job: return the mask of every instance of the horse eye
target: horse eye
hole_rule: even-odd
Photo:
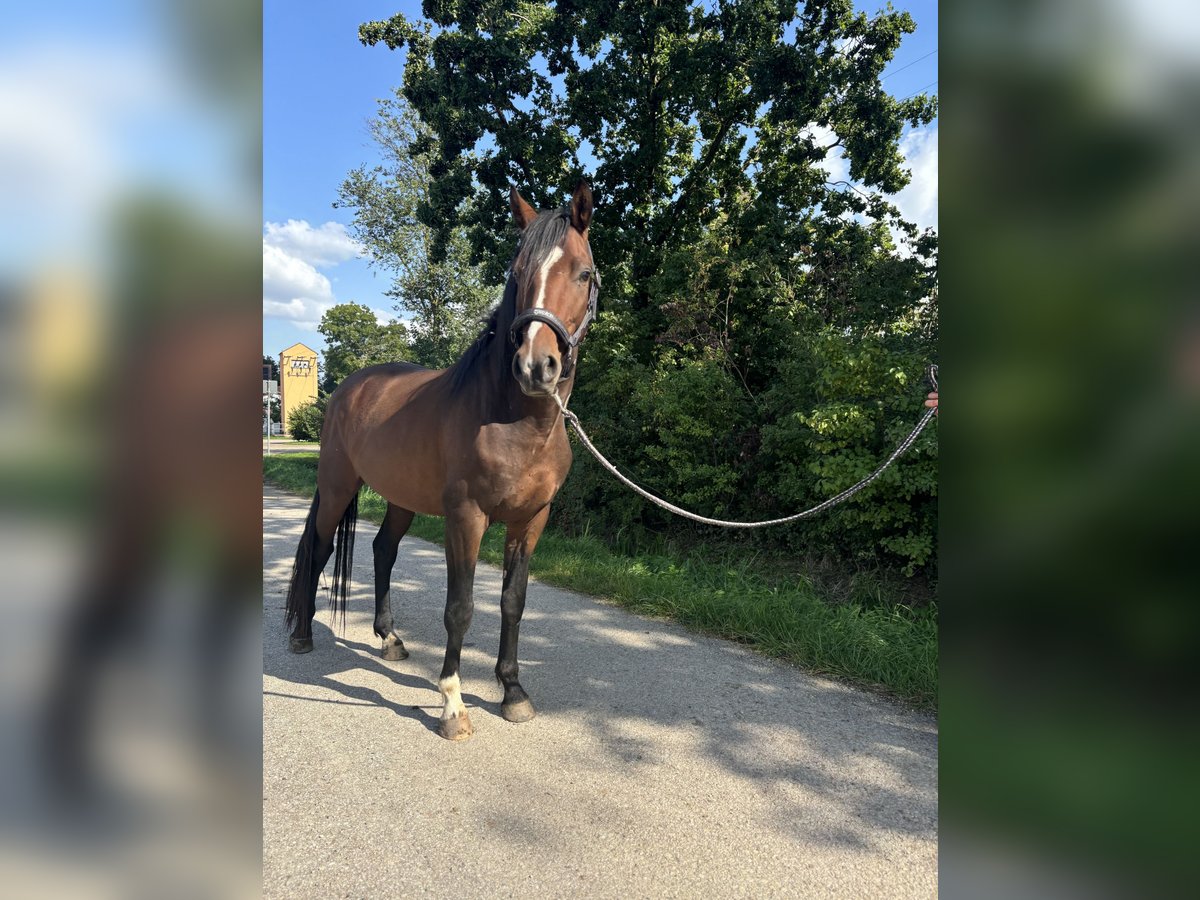
[[[589,270],[584,270],[580,275],[578,280],[581,282],[585,282],[590,280],[592,276],[592,272]]]

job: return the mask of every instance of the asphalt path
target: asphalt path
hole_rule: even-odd
[[[319,452],[320,447],[319,443],[311,442],[298,442],[277,440],[273,439],[269,448],[264,437],[262,445],[264,457],[269,452],[273,455],[300,453],[310,453]]]
[[[435,734],[441,700],[436,688],[444,647],[445,560],[441,547],[413,538],[403,540],[391,585],[397,628],[412,656],[401,662],[382,661],[372,627],[371,523],[360,521],[346,628],[333,633],[321,590],[312,654],[290,655],[282,620],[288,576],[309,501],[266,487],[264,493],[263,893],[276,898],[339,897],[931,897],[937,894],[937,727],[932,717],[766,659],[731,643],[700,636],[674,624],[636,616],[600,600],[531,581],[520,646],[522,682],[539,712],[532,722],[511,725],[500,717],[501,691],[492,674],[499,638],[500,570],[481,564],[476,577],[474,620],[462,654],[463,694],[475,732],[469,740],[453,744]]]

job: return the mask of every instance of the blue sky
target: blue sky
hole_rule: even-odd
[[[264,0],[264,148],[263,168],[264,180],[264,354],[273,355],[298,340],[320,351],[324,342],[314,327],[322,309],[333,303],[354,301],[366,304],[383,316],[394,315],[391,300],[383,295],[390,282],[389,275],[372,271],[364,260],[356,258],[342,227],[352,219],[346,211],[332,208],[338,186],[351,167],[377,161],[365,127],[378,105],[401,82],[404,56],[380,46],[365,48],[357,39],[358,24],[402,12],[411,18],[420,14],[419,2],[391,0],[329,3]],[[885,75],[884,85],[898,98],[922,90],[937,91],[937,2],[893,0],[896,8],[908,10],[919,25],[916,33],[906,37]],[[903,212],[923,225],[936,225],[937,122],[923,133],[907,136],[904,148],[910,154],[915,184],[899,199]],[[859,2],[859,8],[872,12],[883,7],[883,3]]]
[[[264,224],[307,223],[315,234],[333,235],[326,223],[350,224],[348,212],[331,208],[339,185],[350,168],[376,160],[365,125],[377,109],[377,100],[388,97],[402,79],[404,54],[381,47],[365,48],[357,38],[360,23],[389,17],[397,12],[419,16],[419,3],[390,1],[330,3],[264,0],[263,89],[264,93],[263,206]],[[357,301],[390,315],[392,302],[383,295],[391,280],[385,273],[374,273],[365,261],[340,254],[336,240],[330,248],[298,226],[277,232],[279,247],[264,249],[264,295],[272,294],[271,275],[276,279],[274,294],[283,301],[305,295],[304,312],[285,317],[264,314],[264,353],[277,357],[279,351],[297,341],[322,350],[323,339],[312,327],[312,315],[329,302]],[[311,265],[313,247],[326,250],[324,265]]]

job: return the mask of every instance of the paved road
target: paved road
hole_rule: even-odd
[[[937,891],[937,729],[933,718],[764,659],[730,643],[698,636],[676,625],[640,618],[589,597],[531,582],[521,644],[522,681],[540,712],[529,724],[511,725],[499,715],[500,690],[492,675],[499,631],[500,571],[482,564],[477,575],[475,617],[462,658],[463,692],[476,734],[458,745],[436,736],[445,574],[441,548],[412,538],[403,541],[392,585],[398,626],[412,657],[402,662],[383,662],[372,630],[371,523],[360,522],[350,611],[344,636],[333,637],[322,607],[314,627],[315,651],[302,657],[288,654],[282,620],[286,582],[308,502],[268,488],[264,490],[263,876],[265,897],[932,897]]]
[[[295,453],[310,453],[319,452],[320,444],[313,442],[302,442],[284,441],[272,439],[269,449],[265,438],[262,443],[263,454],[267,455],[268,448],[273,455]]]

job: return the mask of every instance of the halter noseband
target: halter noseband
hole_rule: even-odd
[[[569,377],[575,365],[578,349],[597,313],[600,278],[594,271],[590,277],[587,309],[581,322],[574,334],[569,333],[564,323],[550,311],[543,308],[531,308],[519,314],[514,320],[509,331],[510,340],[514,346],[519,346],[521,333],[529,323],[538,322],[546,325],[556,334],[562,351],[566,354],[560,378]]]

